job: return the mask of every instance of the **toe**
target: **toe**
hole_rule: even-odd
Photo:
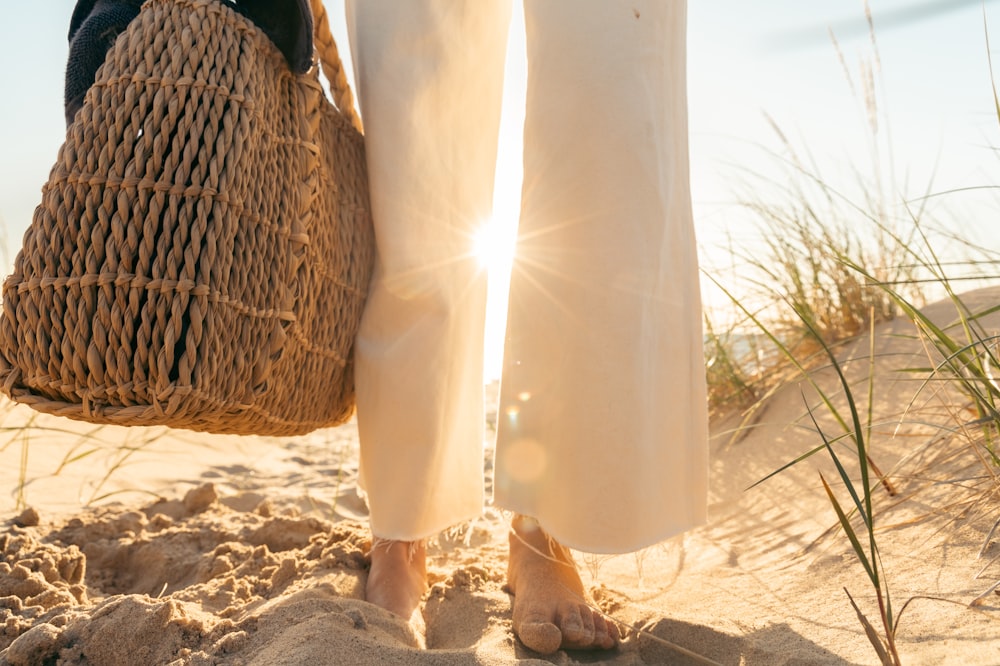
[[[579,606],[579,611],[583,627],[583,632],[582,639],[589,642],[593,642],[596,630],[595,615],[590,607],[584,603]]]
[[[592,647],[594,643],[595,629],[593,614],[587,605],[574,601],[569,601],[561,605],[557,618],[557,622],[562,634],[562,648],[581,649]]]
[[[603,616],[595,612],[594,615],[594,624],[595,628],[594,635],[594,645],[603,649],[610,649],[617,645],[618,639],[618,631],[617,626],[610,622]]]
[[[559,606],[556,618],[556,622],[561,632],[564,646],[571,647],[580,643],[586,636],[586,628],[580,612],[580,605],[573,600],[569,600],[562,602]]]
[[[551,654],[559,650],[563,641],[563,636],[558,626],[539,616],[533,616],[525,619],[515,626],[515,632],[523,644],[530,649],[542,654]]]

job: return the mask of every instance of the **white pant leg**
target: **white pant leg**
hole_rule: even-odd
[[[361,445],[361,483],[367,493],[373,533],[382,538],[416,540],[481,514],[483,503],[483,337],[487,277],[471,254],[474,232],[491,214],[505,51],[510,13],[510,0],[355,0],[346,5],[360,104],[364,120],[372,206],[378,248],[375,274],[356,346],[357,405]]]
[[[648,546],[704,521],[707,497],[707,425],[698,269],[689,194],[685,61],[686,6],[682,0],[547,0],[525,3],[528,46],[528,81],[522,212],[512,280],[499,421],[495,500],[499,506],[535,517],[560,543],[589,552],[626,552]]]

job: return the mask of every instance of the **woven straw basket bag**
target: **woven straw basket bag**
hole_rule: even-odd
[[[372,269],[374,246],[360,127],[321,2],[246,1],[246,7],[297,4],[307,34],[306,74],[293,73],[287,55],[237,5],[221,0],[147,0],[111,46],[70,127],[10,276],[3,285],[3,315],[0,321],[0,383],[10,398],[41,411],[96,423],[169,426],[219,433],[290,435],[344,422],[353,412],[352,349]],[[313,39],[339,108],[327,101],[316,67],[311,67]],[[296,27],[277,28],[278,38]]]

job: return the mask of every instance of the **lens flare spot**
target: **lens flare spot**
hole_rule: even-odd
[[[530,483],[538,480],[545,472],[547,465],[547,456],[545,450],[537,440],[527,438],[523,438],[514,441],[508,446],[504,456],[503,464],[506,472],[515,481],[519,483]]]

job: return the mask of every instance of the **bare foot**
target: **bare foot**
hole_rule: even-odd
[[[542,654],[550,654],[561,648],[578,649],[611,649],[619,643],[619,629],[590,606],[576,567],[568,550],[553,540],[532,520],[523,516],[516,516],[512,524],[507,588],[513,595],[513,621],[515,633],[525,646]]]
[[[427,587],[426,558],[426,548],[424,542],[407,542],[375,539],[371,551],[371,563],[366,585],[366,600],[385,609],[407,620],[414,629],[423,634],[423,621],[419,610],[422,597]]]

